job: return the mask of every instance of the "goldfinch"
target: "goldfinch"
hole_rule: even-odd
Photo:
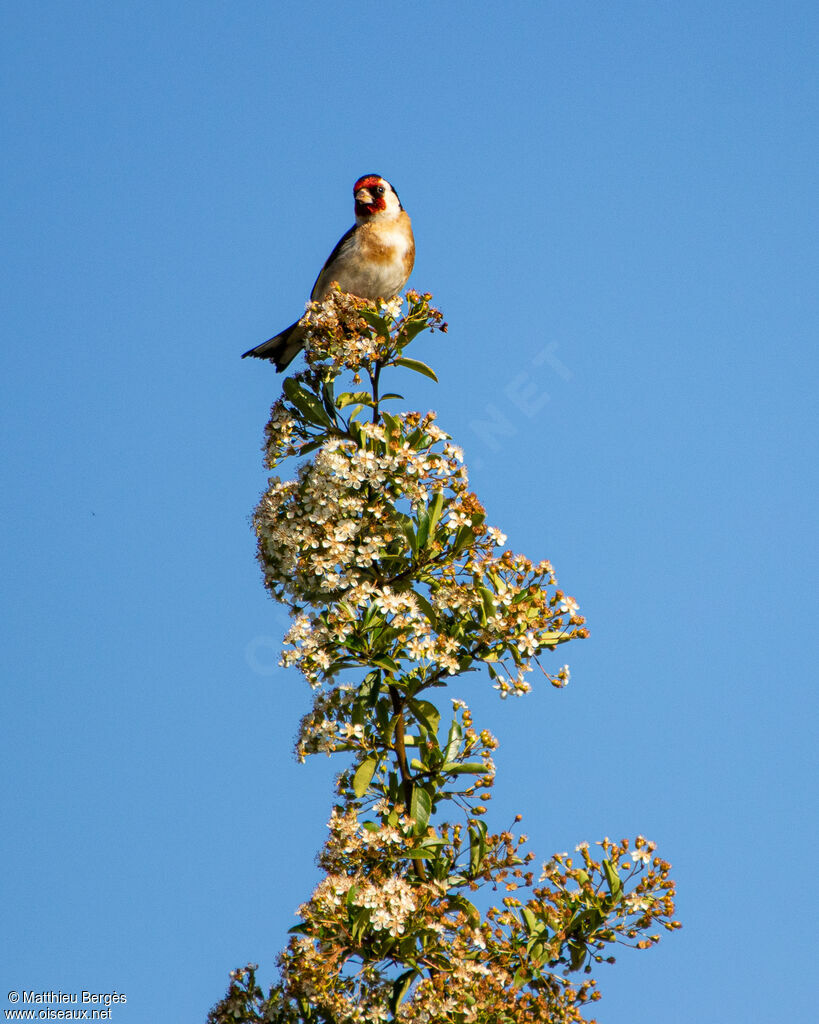
[[[387,299],[393,297],[406,283],[414,264],[415,245],[410,219],[392,186],[382,177],[371,174],[358,178],[353,187],[356,223],[341,238],[326,261],[311,291],[311,301],[321,301],[328,295],[332,282],[338,282],[341,290],[366,299]],[[297,321],[275,336],[242,355],[272,360],[278,372],[283,371],[303,347],[305,331]]]

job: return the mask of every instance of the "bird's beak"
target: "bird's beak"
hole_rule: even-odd
[[[373,202],[373,198],[370,192],[367,188],[361,188],[356,192],[354,197],[357,202],[364,205],[368,205]]]

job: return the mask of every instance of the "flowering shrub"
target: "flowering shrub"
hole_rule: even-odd
[[[469,488],[461,451],[428,413],[391,414],[384,405],[401,397],[381,392],[382,371],[399,366],[434,378],[433,370],[403,353],[421,330],[447,330],[426,294],[372,304],[337,291],[305,313],[307,369],[287,379],[266,428],[266,464],[274,470],[287,458],[311,456],[290,481],[273,478],[255,513],[259,558],[268,590],[293,614],[281,663],[299,668],[313,690],[313,706],[301,722],[296,748],[300,760],[313,753],[346,753],[326,843],[317,860],[325,876],[297,912],[299,921],[279,959],[280,981],[265,994],[256,981],[254,964],[232,972],[227,996],[210,1012],[208,1023],[255,1022],[450,1024],[583,1021],[582,1007],[599,996],[590,972],[617,942],[643,949],[659,941],[658,928],[674,929],[674,888],[667,865],[645,838],[601,842],[595,859],[587,842],[548,860],[536,881],[524,835],[489,831],[485,819],[495,774],[493,733],[475,728],[467,704],[453,699],[448,717],[431,697],[454,675],[483,667],[502,698],[526,694],[535,665],[556,688],[569,682],[568,665],[546,672],[540,658],[587,631],[575,601],[558,589],[551,565],[505,551],[505,535],[485,523],[485,510]],[[480,912],[471,899],[484,885],[506,892],[499,905]],[[343,370],[353,371],[353,391],[335,390]]]

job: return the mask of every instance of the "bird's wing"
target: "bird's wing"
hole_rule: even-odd
[[[337,260],[343,257],[348,249],[352,247],[352,240],[357,225],[353,225],[342,237],[338,242],[327,259],[312,288],[311,301],[322,301],[331,282],[336,279],[333,268]]]

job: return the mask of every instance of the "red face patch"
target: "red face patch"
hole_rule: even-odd
[[[367,204],[356,201],[355,210],[357,216],[367,216],[386,209],[386,203],[383,192],[384,186],[379,175],[367,175],[355,181],[354,194],[363,188],[369,189],[373,200]],[[376,189],[382,189],[382,194],[377,193]]]
[[[354,193],[363,188],[373,188],[378,185],[379,185],[382,180],[379,175],[366,175],[356,181],[353,188]]]

